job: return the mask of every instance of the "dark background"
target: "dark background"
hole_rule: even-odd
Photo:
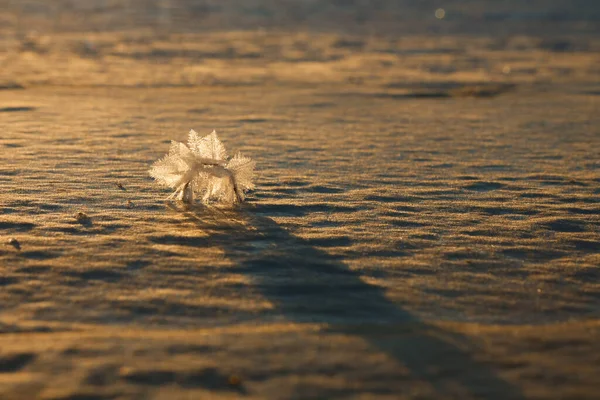
[[[141,27],[172,32],[194,32],[210,30],[255,29],[284,29],[322,31],[341,31],[345,33],[372,34],[448,33],[453,34],[507,35],[512,34],[543,35],[596,34],[600,31],[600,2],[596,0],[405,0],[49,0],[0,0],[0,24],[6,32],[16,27],[21,30],[36,30],[41,32],[139,29]],[[436,9],[444,9],[444,19],[435,18]]]

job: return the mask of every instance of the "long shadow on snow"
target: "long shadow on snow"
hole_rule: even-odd
[[[187,207],[183,210],[170,206],[174,210],[182,212],[204,232],[209,234],[208,242],[223,249],[226,257],[235,262],[240,272],[246,274],[265,297],[276,306],[276,312],[295,322],[329,324],[328,331],[358,336],[393,357],[412,372],[415,378],[429,382],[441,396],[473,397],[491,399],[519,399],[524,397],[519,389],[504,381],[488,366],[475,361],[472,355],[476,350],[466,337],[440,328],[422,321],[389,300],[381,288],[364,282],[359,274],[334,257],[292,234],[268,217],[262,216],[260,206],[227,211],[211,208]]]

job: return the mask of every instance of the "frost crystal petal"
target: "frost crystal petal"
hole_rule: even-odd
[[[251,158],[243,156],[239,151],[227,164],[227,169],[230,170],[233,175],[236,185],[244,191],[254,189],[254,185],[252,181],[254,174],[254,170],[256,163]]]
[[[173,141],[168,155],[153,164],[150,170],[150,175],[158,181],[158,182],[170,187],[175,188],[182,184],[193,164],[193,155],[189,149],[185,144]]]
[[[223,161],[227,159],[227,152],[224,146],[218,138],[215,130],[211,134],[199,139],[197,134],[192,130],[190,133],[190,147],[195,154],[200,157],[219,161]]]
[[[188,140],[188,147],[195,153],[197,153],[197,149],[202,138],[199,135],[195,130],[191,129],[189,133]]]

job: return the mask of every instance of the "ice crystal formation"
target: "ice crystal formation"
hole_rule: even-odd
[[[196,194],[204,202],[216,201],[231,204],[243,202],[245,198],[245,192],[254,188],[252,181],[254,172],[255,162],[239,153],[229,159],[226,149],[219,139],[215,131],[204,137],[200,137],[197,132],[191,129],[187,145],[180,142],[172,141],[169,153],[161,159],[154,163],[149,173],[156,181],[176,190],[168,197],[177,199],[187,203],[193,203]]]

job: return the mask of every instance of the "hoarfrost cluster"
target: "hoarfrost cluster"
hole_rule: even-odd
[[[254,188],[253,181],[255,161],[238,153],[230,159],[226,150],[215,131],[204,137],[200,137],[196,131],[190,130],[187,145],[180,142],[172,141],[169,153],[164,157],[153,164],[149,172],[152,177],[159,183],[176,190],[168,198],[175,198],[187,203],[193,203],[196,194],[206,203],[213,201],[230,204],[244,202],[246,192]]]

